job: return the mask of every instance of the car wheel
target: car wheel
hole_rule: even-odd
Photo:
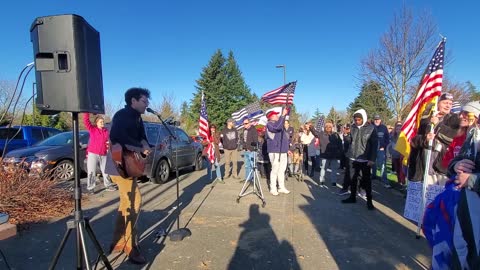
[[[157,184],[161,184],[165,183],[169,180],[170,174],[170,167],[166,159],[161,159],[158,163],[156,167],[155,175],[152,180],[153,180],[153,182]]]
[[[197,171],[199,171],[203,169],[203,157],[201,153],[198,153],[196,158],[195,163],[194,169]]]
[[[72,161],[67,160],[63,160],[56,165],[53,172],[54,179],[60,181],[66,181],[70,180],[74,178],[74,165]]]

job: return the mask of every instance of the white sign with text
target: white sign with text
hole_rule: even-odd
[[[422,195],[422,182],[409,182],[407,190],[407,197],[405,205],[404,213],[404,217],[408,219],[412,220],[418,223],[423,216],[423,213],[421,213]],[[435,198],[439,194],[444,191],[444,187],[439,185],[428,185],[425,196],[426,202],[425,206],[428,206]]]

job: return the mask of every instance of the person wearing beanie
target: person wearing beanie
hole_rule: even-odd
[[[357,184],[360,180],[361,186],[366,190],[367,206],[368,210],[374,210],[372,194],[371,168],[376,160],[378,142],[376,131],[373,125],[366,125],[367,121],[367,115],[365,109],[360,109],[354,113],[354,122],[351,126],[351,132],[352,142],[346,155],[348,159],[351,179],[349,184],[351,192],[349,198],[342,200],[342,203],[356,203]]]
[[[436,111],[432,115],[432,106],[427,106],[422,116],[416,136],[411,141],[411,150],[409,158],[408,175],[409,180],[415,182],[423,181],[425,167],[428,171],[428,176],[426,180],[427,185],[436,184],[443,185],[448,179],[446,175],[447,168],[442,165],[442,159],[457,133],[460,126],[460,119],[458,115],[451,113],[453,97],[450,93],[443,93],[439,98]],[[429,141],[432,141],[431,161],[430,164],[425,164],[425,159],[429,145]],[[432,125],[434,126],[434,131],[429,131]]]

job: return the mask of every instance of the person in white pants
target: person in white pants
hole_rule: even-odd
[[[116,189],[112,186],[112,182],[108,174],[105,173],[106,157],[109,146],[109,131],[105,128],[104,123],[104,119],[99,115],[96,116],[93,124],[90,122],[89,113],[85,113],[83,116],[83,122],[85,126],[88,130],[90,135],[87,150],[87,174],[88,172],[87,181],[87,189],[90,194],[93,194],[95,189],[96,183],[96,172],[97,164],[100,163],[101,170],[105,187],[107,191],[115,191]]]
[[[282,117],[279,117],[279,113],[275,111],[267,111],[267,116],[268,120],[266,133],[267,141],[267,150],[272,168],[270,176],[270,193],[276,197],[279,193],[287,194],[291,192],[285,188],[285,173],[287,165],[287,155],[289,147],[289,139],[288,135],[285,131],[284,125],[285,117],[288,113],[288,109],[282,109]],[[278,189],[276,188],[278,183]]]

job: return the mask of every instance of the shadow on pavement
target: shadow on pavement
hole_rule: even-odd
[[[317,230],[319,236],[325,243],[329,252],[335,261],[339,269],[424,269],[428,269],[429,265],[425,265],[421,263],[430,257],[431,253],[425,241],[415,239],[410,229],[378,210],[373,211],[367,210],[366,201],[357,197],[357,204],[341,204],[340,200],[347,197],[335,195],[339,188],[320,188],[314,185],[308,185],[312,197],[306,195],[302,195],[308,203],[299,207],[308,217]],[[337,201],[338,205],[330,203],[326,204],[317,203],[321,200],[332,200]],[[374,193],[374,206],[376,198]]]
[[[67,229],[66,224],[74,216],[68,216],[48,223],[32,224],[28,230],[20,233],[15,237],[0,241],[0,247],[4,253],[12,269],[47,269]],[[113,234],[113,224],[117,214],[118,192],[112,192],[114,196],[99,192],[82,203],[84,216],[91,217],[90,223],[96,237],[115,269],[120,265],[124,269],[138,269],[141,268],[128,262],[123,254],[109,255],[109,247],[111,243]],[[70,235],[57,265],[57,269],[74,269],[76,265],[76,239],[74,230]],[[164,210],[156,211],[154,215],[142,208],[137,231],[142,234],[147,226],[158,221],[157,217],[167,216],[167,211],[176,205],[174,200],[171,205]],[[168,192],[172,193],[171,189],[176,187],[170,182],[164,185],[140,184],[141,196],[152,198],[164,195]],[[184,189],[184,193],[189,193],[190,195],[182,194],[181,198],[182,204],[181,208],[185,208],[191,201],[194,195],[206,185],[200,178]],[[89,237],[86,236],[90,261],[94,263],[97,257],[97,253]],[[176,216],[170,214],[165,222],[173,224]],[[146,200],[142,207],[148,204],[150,200]],[[152,261],[150,256],[146,254],[147,260]],[[150,242],[151,247],[159,245]],[[101,262],[97,269],[103,269]],[[189,174],[181,171],[182,176]],[[89,205],[95,205],[95,207],[88,208]]]
[[[143,210],[141,213],[139,222],[138,231],[142,234],[139,240],[141,251],[148,261],[147,265],[142,267],[142,269],[155,269],[153,263],[158,255],[159,257],[166,244],[169,233],[177,229],[177,204],[176,200],[173,200],[170,205],[162,209],[150,211]],[[180,185],[181,193],[179,197],[180,205],[180,216],[182,210],[189,206],[195,196],[206,188],[211,188],[207,185],[210,183],[208,176],[204,175],[196,180],[194,182],[183,188]],[[132,264],[123,261],[125,256],[117,258],[116,269],[132,269]],[[186,220],[180,220],[180,225],[185,224]],[[203,200],[204,202],[210,193],[209,191]],[[175,188],[175,184],[171,187]]]
[[[240,235],[235,252],[227,268],[229,270],[258,269],[291,269],[295,270],[300,269],[293,246],[287,240],[278,241],[277,237],[270,224],[270,216],[259,211],[259,204],[251,204],[249,211],[249,219],[245,222],[239,225],[244,228]]]

